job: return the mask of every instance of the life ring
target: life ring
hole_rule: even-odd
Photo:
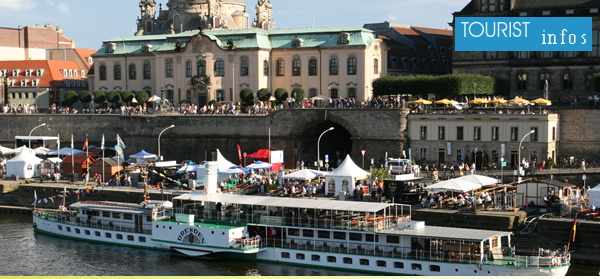
[[[34,221],[33,224],[33,228],[37,228],[37,225]]]
[[[552,260],[552,265],[554,266],[558,266],[559,264],[559,262],[558,257],[553,257]]]
[[[67,212],[67,208],[66,207],[62,207],[61,210],[63,212]]]
[[[377,224],[377,229],[382,229],[383,227],[383,222],[381,221],[380,220]]]

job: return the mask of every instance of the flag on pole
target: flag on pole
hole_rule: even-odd
[[[574,243],[575,239],[577,224],[577,220],[574,221],[573,230],[573,240],[572,240]]]
[[[117,145],[120,145],[124,150],[126,147],[120,136],[117,133]]]
[[[105,150],[105,139],[103,134],[101,144],[101,150]]]
[[[73,136],[72,134],[71,141],[71,149],[74,149],[74,145]]]
[[[86,149],[88,146],[88,139],[87,137],[84,143],[83,148],[84,149]]]
[[[34,199],[37,200],[38,199],[37,196],[36,190],[34,190]]]

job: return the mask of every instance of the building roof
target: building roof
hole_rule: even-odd
[[[85,163],[88,158],[90,161],[90,165],[94,163],[95,161],[92,156],[86,157],[88,156],[82,155],[73,155],[75,156],[67,155],[63,160],[63,164],[69,164],[73,162],[77,164],[81,164]],[[74,160],[73,158],[74,156]]]
[[[442,29],[432,28],[422,27],[412,26],[412,28],[425,33],[433,35],[437,35],[450,36],[449,40],[450,39],[452,39],[453,34],[453,30],[446,29]]]
[[[105,165],[108,165],[112,167],[117,166],[119,166],[119,163],[117,159],[113,158],[103,158],[99,159],[92,165],[98,164],[101,165],[103,161],[104,163],[105,161]]]
[[[86,49],[76,48],[75,51],[88,68],[89,69],[93,68],[92,67],[92,64],[89,63],[88,58],[90,57],[97,52],[97,50],[91,49]]]
[[[67,80],[86,80],[85,86],[87,86],[87,74],[82,79],[81,74],[81,70],[77,63],[70,61],[42,60],[20,60],[16,61],[0,61],[0,70],[7,69],[7,78],[15,80],[13,88],[21,88],[21,80],[25,79],[30,80],[24,88],[32,88],[31,80],[35,79],[39,79],[37,88],[76,87],[74,86],[69,86],[64,82]],[[69,70],[78,71],[76,79],[75,75],[71,77],[63,75],[63,70]],[[21,69],[17,77],[12,77],[12,71],[15,69]],[[26,76],[26,69],[33,69],[31,76]],[[37,69],[44,69],[41,77],[37,76]]]
[[[481,241],[492,238],[496,236],[507,236],[513,234],[510,232],[494,231],[486,230],[470,229],[446,227],[426,226],[424,228],[416,230],[396,230],[390,229],[378,231],[380,233],[392,235],[398,235],[416,237],[436,238],[443,239],[451,239],[471,241]]]
[[[556,8],[571,8],[592,7],[596,7],[600,6],[600,0],[516,0],[514,6],[514,10],[525,9],[533,9]]]

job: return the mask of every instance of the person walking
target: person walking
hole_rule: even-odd
[[[586,164],[585,159],[582,159],[581,163],[581,167],[580,172],[586,172]]]

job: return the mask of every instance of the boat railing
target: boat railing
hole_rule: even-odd
[[[85,220],[72,216],[68,213],[58,213],[56,214],[47,212],[39,211],[35,211],[34,215],[48,220],[68,225],[110,230],[126,232],[142,233],[151,234],[152,230],[139,227],[134,227],[124,226],[118,222],[111,222],[107,224],[100,221],[96,222],[92,222]]]
[[[234,248],[240,249],[244,250],[255,249],[262,247],[264,243],[264,240],[257,238],[242,238],[238,239],[235,239],[235,243],[231,246]]]
[[[543,267],[564,266],[570,264],[570,254],[565,255],[543,256],[526,256],[514,255],[514,261],[508,261],[508,265],[513,265],[516,267]]]

